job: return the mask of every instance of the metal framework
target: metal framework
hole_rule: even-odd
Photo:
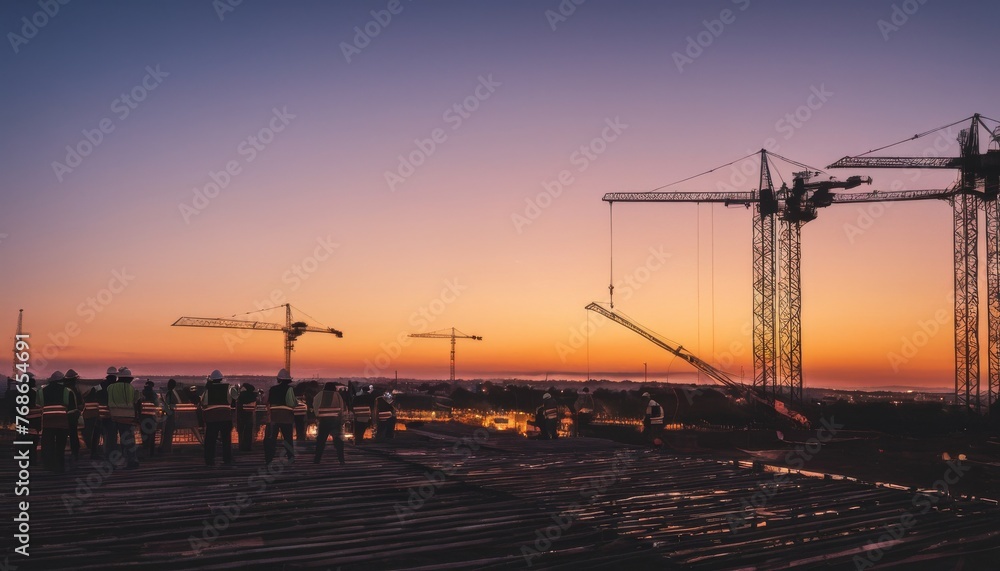
[[[969,128],[962,130],[959,138],[961,157],[844,157],[827,168],[905,168],[960,169],[959,183],[953,200],[955,355],[955,403],[975,412],[988,411],[997,401],[1000,390],[1000,244],[1000,214],[997,203],[997,180],[1000,176],[1000,149],[980,153],[979,128],[987,128],[979,114],[973,114]],[[978,283],[979,257],[979,233],[978,214],[981,206],[985,211],[986,272],[987,282],[987,355],[988,379],[985,394],[980,389],[979,292]],[[993,135],[993,143],[1000,143],[1000,128]],[[984,180],[985,191],[978,190]]]
[[[686,361],[694,367],[716,381],[728,387],[736,390],[747,399],[764,403],[771,407],[777,412],[795,422],[800,426],[807,428],[811,425],[805,416],[788,408],[779,400],[767,398],[758,392],[755,387],[749,388],[732,378],[725,372],[680,347],[675,347],[670,343],[648,329],[613,310],[605,308],[599,304],[592,302],[584,308],[595,312],[629,329],[676,356]]]
[[[451,343],[450,360],[450,381],[455,382],[455,357],[456,339],[468,339],[481,341],[483,339],[481,336],[467,335],[452,327],[449,334],[447,329],[442,330],[435,332],[410,334],[409,337],[414,338],[450,338]]]
[[[339,338],[343,338],[343,333],[333,328],[312,326],[300,321],[292,322],[291,304],[284,304],[285,312],[285,325],[256,321],[219,318],[182,317],[175,321],[171,326],[183,326],[240,329],[271,330],[281,331],[285,333],[284,340],[285,369],[291,374],[291,353],[294,349],[294,341],[305,332],[315,332],[332,334]]]
[[[804,222],[799,220],[783,220],[779,239],[781,262],[779,266],[782,274],[778,282],[780,290],[779,303],[780,364],[781,372],[776,392],[778,396],[786,396],[792,402],[801,402],[803,381],[802,372],[801,318],[801,284],[800,271],[801,249],[801,228]]]
[[[775,253],[775,215],[778,208],[765,151],[761,150],[760,179],[757,192],[758,198],[753,219],[753,323],[754,377],[753,388],[762,396],[770,389],[773,398],[777,392],[777,369],[775,361],[776,348],[775,343],[775,301],[777,273]]]
[[[610,202],[652,203],[656,202],[713,203],[729,206],[753,206],[753,324],[754,374],[753,389],[760,395],[770,394],[770,398],[775,399],[780,395],[794,403],[802,399],[801,292],[800,266],[801,254],[801,227],[816,216],[816,209],[834,204],[866,203],[891,201],[950,200],[956,196],[957,190],[875,191],[849,194],[829,192],[834,188],[851,188],[871,181],[852,176],[847,182],[834,181],[808,182],[811,172],[797,173],[793,189],[782,187],[778,192],[774,191],[765,151],[761,150],[760,190],[752,192],[617,192],[604,194],[603,201]],[[780,232],[775,228],[780,216]]]

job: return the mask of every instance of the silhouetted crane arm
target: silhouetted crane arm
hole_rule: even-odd
[[[284,326],[279,324],[255,321],[215,318],[187,317],[181,317],[171,325],[176,326],[209,327],[241,329],[274,330],[284,330]]]
[[[759,200],[755,192],[614,192],[604,194],[603,201],[608,202],[679,202],[745,204],[755,203]]]
[[[963,159],[959,157],[872,157],[867,156],[853,157],[847,156],[831,164],[826,168],[918,168],[941,169],[954,169],[961,168],[963,164]]]
[[[728,387],[735,389],[747,398],[766,404],[782,415],[792,420],[801,426],[808,427],[810,423],[803,415],[790,410],[780,401],[770,401],[761,397],[748,387],[732,379],[728,374],[705,361],[679,347],[674,347],[656,334],[614,311],[593,302],[586,306],[587,310],[594,311],[631,330],[664,349],[687,362],[713,379]]]
[[[832,203],[863,203],[893,201],[909,201],[930,200],[937,199],[946,200],[952,197],[956,194],[956,190],[952,189],[937,189],[931,190],[892,191],[886,192],[877,191],[862,193],[840,193],[832,194]]]
[[[465,339],[482,340],[482,336],[465,335],[463,334],[459,335],[431,333],[419,333],[415,334],[410,334],[409,337],[418,338],[448,338]]]

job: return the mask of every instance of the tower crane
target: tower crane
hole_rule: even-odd
[[[455,355],[456,339],[468,339],[480,341],[483,339],[481,336],[467,335],[452,327],[449,334],[449,329],[443,329],[438,331],[426,333],[418,333],[410,334],[409,337],[414,338],[450,338],[451,342],[450,363],[450,381],[455,382]]]
[[[720,203],[727,206],[740,205],[755,207],[753,222],[753,262],[754,312],[753,316],[754,376],[753,389],[762,395],[770,391],[772,400],[785,393],[792,403],[802,398],[800,247],[802,225],[816,218],[818,209],[837,203],[855,203],[947,199],[953,196],[953,190],[926,190],[855,193],[833,193],[833,189],[848,189],[871,183],[871,179],[853,175],[845,181],[829,180],[811,181],[818,172],[801,164],[761,149],[760,187],[754,192],[618,192],[605,194],[603,200],[611,204],[618,202],[645,202]],[[806,169],[794,174],[792,188],[784,186],[774,191],[768,164],[771,155]],[[780,373],[775,362],[775,333],[780,337]],[[776,233],[775,215],[781,223],[781,234]],[[780,253],[780,265],[776,259],[776,253]]]
[[[978,259],[979,236],[978,217],[980,206],[985,210],[988,329],[988,384],[985,407],[987,411],[1000,397],[1000,209],[997,204],[1000,191],[1000,126],[990,133],[983,116],[977,113],[971,117],[856,156],[847,156],[831,164],[828,168],[958,169],[960,173],[957,191],[952,198],[953,218],[955,306],[955,403],[978,413],[983,409],[980,390]],[[937,132],[969,120],[969,126],[961,130],[958,138],[960,157],[940,157],[936,156],[902,157],[868,156],[872,153]],[[985,129],[992,139],[986,153],[980,153],[980,128]]]
[[[291,353],[294,348],[294,341],[306,332],[314,332],[332,334],[339,338],[343,338],[343,333],[335,328],[313,326],[301,321],[292,321],[291,304],[286,304],[270,308],[259,310],[264,311],[281,307],[285,308],[285,325],[256,321],[219,318],[182,317],[175,321],[171,326],[208,327],[238,329],[273,330],[284,332],[285,369],[291,374]]]
[[[751,388],[735,380],[722,370],[717,368],[686,350],[681,346],[675,347],[671,344],[656,334],[621,314],[606,308],[595,302],[586,305],[587,310],[594,311],[635,332],[662,348],[686,361],[694,367],[716,381],[728,387],[736,390],[747,399],[765,404],[801,427],[807,428],[811,425],[806,417],[790,409],[782,402],[776,399],[767,399]]]

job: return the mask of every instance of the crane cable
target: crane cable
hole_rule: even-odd
[[[910,141],[923,137],[927,135],[962,123],[971,119],[971,116],[959,120],[950,124],[913,135],[912,137],[895,142],[885,146],[870,150],[864,153],[857,155],[859,157],[867,155]]]
[[[655,192],[668,187],[711,173],[724,167],[729,166],[738,162],[746,159],[759,153],[759,150],[730,162],[716,167],[695,175],[691,176],[666,184],[653,189],[647,192]]]
[[[612,309],[614,308],[613,302],[614,284],[613,261],[613,202],[609,202],[609,232],[610,240],[609,249],[610,255],[609,266],[609,302]]]

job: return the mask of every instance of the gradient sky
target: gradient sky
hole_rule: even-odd
[[[560,2],[246,2],[220,15],[210,2],[70,2],[49,18],[34,1],[7,1],[0,6],[0,30],[4,31],[0,189],[0,321],[9,344],[22,307],[38,374],[71,367],[95,377],[109,365],[129,365],[138,374],[273,373],[283,364],[281,334],[169,327],[180,316],[227,317],[288,300],[317,322],[344,330],[344,339],[307,333],[292,356],[294,376],[374,375],[447,378],[448,341],[406,339],[405,334],[453,327],[486,339],[458,344],[459,377],[627,376],[689,373],[671,356],[618,326],[598,322],[587,338],[585,304],[609,298],[608,191],[647,190],[716,167],[768,145],[782,155],[817,167],[979,113],[995,118],[1000,77],[992,60],[999,51],[996,2],[926,2],[902,22],[901,1],[804,2],[748,0],[697,2],[586,2],[559,19]],[[831,207],[803,229],[803,341],[805,386],[953,385],[951,214],[946,202]],[[614,280],[632,279],[639,287],[616,289],[616,307],[702,356],[751,377],[751,216],[743,207],[621,203],[615,207]],[[877,188],[945,188],[956,173],[836,172],[832,175],[870,174]],[[937,141],[944,154],[957,155],[956,131],[894,148],[889,153],[919,154]],[[389,185],[386,174],[435,136],[434,148],[403,181]],[[735,172],[729,167],[670,189],[715,190]],[[214,198],[198,203],[195,189],[205,189],[229,165],[240,169]],[[537,211],[528,207],[562,171],[568,184]],[[90,151],[71,172],[52,165],[67,162],[67,145]],[[366,26],[378,34],[345,58],[345,49]],[[922,345],[894,367],[889,354],[903,354],[905,338]],[[82,140],[103,122],[108,131],[92,149]],[[585,160],[578,150],[604,134],[599,153]],[[134,90],[143,100],[128,108],[120,98]],[[278,310],[243,318],[283,321]],[[383,26],[370,11],[397,10]],[[757,185],[753,174],[733,187],[748,191]],[[789,181],[793,168],[783,164],[775,177]],[[22,18],[45,23],[34,31]]]

